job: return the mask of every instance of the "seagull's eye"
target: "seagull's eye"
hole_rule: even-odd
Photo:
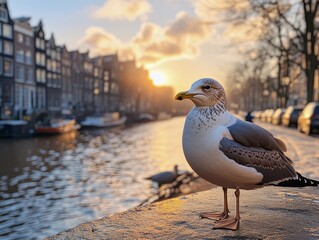
[[[211,86],[207,84],[207,86],[206,84],[203,88],[206,90],[208,90],[212,87]]]

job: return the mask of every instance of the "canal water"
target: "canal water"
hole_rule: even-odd
[[[58,136],[38,137],[27,139],[0,139],[0,239],[41,239],[84,222],[103,217],[107,215],[126,210],[137,205],[155,192],[154,185],[143,178],[161,171],[172,170],[174,165],[178,164],[181,169],[189,169],[182,152],[181,142],[184,117],[121,128],[74,132]]]

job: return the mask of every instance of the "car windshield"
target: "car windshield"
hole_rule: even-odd
[[[288,107],[286,111],[286,113],[287,115],[293,112],[294,110],[294,108],[292,107]],[[296,110],[296,109],[295,108],[295,110]]]

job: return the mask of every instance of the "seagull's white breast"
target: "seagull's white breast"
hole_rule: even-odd
[[[237,119],[227,111],[219,116],[216,116],[208,118],[199,114],[197,109],[195,107],[188,115],[185,123],[183,135],[183,148],[186,159],[194,171],[200,176],[211,183],[228,188],[234,188],[249,189],[258,187],[257,183],[261,182],[263,176],[253,168],[240,165],[223,154],[219,149],[219,145],[222,138],[225,137],[232,139],[227,127],[233,124]]]

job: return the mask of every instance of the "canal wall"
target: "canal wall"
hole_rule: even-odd
[[[125,212],[117,214],[90,222],[84,223],[53,236],[46,238],[51,240],[64,239],[290,239],[319,239],[319,188],[289,188],[269,187],[252,191],[241,191],[240,200],[241,221],[239,231],[221,230],[213,230],[214,221],[207,219],[199,219],[199,212],[216,211],[221,211],[223,208],[223,195],[221,188],[214,188],[210,190],[155,203],[141,207],[137,207]],[[229,205],[232,216],[235,211],[235,200],[232,191],[229,191]]]

